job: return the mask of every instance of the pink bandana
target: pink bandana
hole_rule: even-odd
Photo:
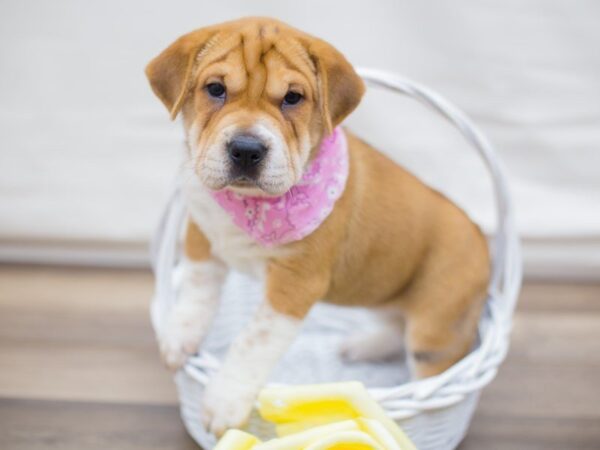
[[[330,214],[336,201],[343,192],[348,175],[348,156],[346,139],[342,129],[337,127],[331,135],[323,139],[319,152],[312,161],[299,182],[283,195],[278,197],[257,197],[245,196],[226,189],[212,193],[215,199],[232,218],[233,222],[259,243],[265,246],[284,244],[301,239],[313,232]]]

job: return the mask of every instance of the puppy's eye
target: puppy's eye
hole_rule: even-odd
[[[286,106],[290,106],[298,104],[302,99],[303,98],[302,94],[292,91],[288,91],[283,100],[283,105]]]
[[[220,83],[214,82],[215,83],[210,83],[206,85],[206,89],[209,95],[215,98],[223,99],[225,97],[226,89],[224,85]]]

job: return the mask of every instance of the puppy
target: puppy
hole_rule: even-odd
[[[349,359],[384,358],[400,351],[404,339],[411,367],[418,378],[439,374],[467,354],[473,344],[488,281],[490,264],[486,240],[476,225],[457,206],[339,125],[358,105],[366,87],[347,60],[329,44],[270,18],[249,18],[196,30],[181,37],[148,64],[146,72],[152,88],[174,118],[181,114],[189,148],[188,163],[182,175],[189,216],[185,240],[184,275],[179,297],[159,342],[166,365],[176,370],[198,349],[216,311],[224,278],[231,267],[254,275],[264,282],[264,300],[250,323],[232,343],[218,373],[209,381],[203,397],[206,426],[216,434],[245,423],[256,397],[274,365],[290,345],[310,308],[321,299],[335,304],[371,307],[382,313],[386,325],[372,335],[352,337],[341,350]]]

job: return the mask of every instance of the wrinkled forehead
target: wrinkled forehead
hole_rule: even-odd
[[[244,91],[249,98],[259,98],[264,95],[278,97],[284,95],[289,86],[299,86],[305,96],[316,91],[316,67],[307,50],[297,38],[279,25],[280,24],[250,24],[238,30],[232,29],[223,29],[212,36],[196,57],[196,71],[197,83],[208,83],[211,78],[223,80],[229,92],[233,94]]]

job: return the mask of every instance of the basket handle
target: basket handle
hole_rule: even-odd
[[[517,295],[521,285],[522,271],[519,240],[517,235],[511,198],[507,186],[505,171],[491,144],[487,139],[464,113],[438,94],[419,84],[395,74],[378,69],[358,68],[357,72],[369,85],[382,88],[414,98],[446,119],[457,128],[464,137],[478,152],[490,174],[493,184],[496,213],[497,226],[493,241],[492,273],[490,283],[490,291],[503,292],[505,300],[508,304],[502,305],[506,317],[511,317],[516,304]]]

